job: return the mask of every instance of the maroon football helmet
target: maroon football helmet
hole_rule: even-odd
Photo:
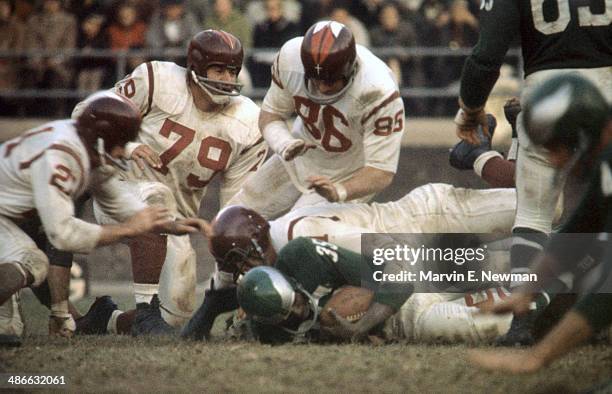
[[[229,96],[239,96],[242,85],[236,82],[227,82],[210,79],[206,76],[208,67],[215,65],[221,66],[229,69],[235,71],[236,75],[240,72],[243,61],[243,50],[241,42],[233,35],[221,30],[215,30],[209,29],[196,34],[191,40],[189,44],[187,58],[187,66],[188,78],[192,78],[194,82],[200,86],[211,98],[216,104],[224,104],[229,100]]]
[[[127,98],[117,93],[109,91],[105,91],[94,94],[86,99],[84,109],[76,119],[76,126],[79,133],[85,136],[86,140],[91,142],[94,148],[100,155],[102,163],[107,160],[124,169],[124,164],[110,156],[112,149],[117,146],[123,147],[129,142],[135,140],[141,125],[142,118],[139,109]]]
[[[348,28],[340,23],[332,21],[322,21],[316,23],[308,29],[303,39],[301,47],[301,59],[304,69],[307,95],[314,101],[323,104],[328,104],[336,101],[344,94],[351,84],[357,68],[356,55],[356,46],[354,36]],[[345,86],[338,92],[332,95],[322,95],[312,84],[313,79],[321,80],[327,82],[333,82],[339,80],[344,80]]]
[[[268,221],[253,210],[240,206],[229,206],[220,211],[212,222],[213,235],[209,240],[209,249],[217,262],[219,270],[232,273],[236,279],[243,271],[248,259],[262,260],[262,264],[266,264],[266,255],[272,247],[269,232],[270,227]]]

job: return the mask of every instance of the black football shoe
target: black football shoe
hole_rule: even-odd
[[[534,298],[535,309],[531,310],[523,316],[514,316],[510,328],[506,334],[498,338],[494,342],[495,346],[514,347],[533,346],[536,342],[535,331],[536,322],[546,310],[550,302],[550,297],[544,293],[538,293]]]
[[[18,335],[4,334],[0,334],[0,348],[10,348],[19,347],[22,345],[22,341],[21,337],[17,336]]]
[[[506,334],[496,339],[494,343],[495,346],[504,347],[518,347],[531,346],[536,343],[533,335],[533,331],[535,319],[532,312],[531,312],[523,316],[513,316],[510,328]]]
[[[104,335],[108,333],[107,330],[108,323],[114,311],[118,309],[117,305],[115,304],[110,296],[103,296],[97,298],[90,307],[87,313],[76,321],[76,328],[75,335]]]
[[[163,319],[161,315],[160,303],[157,295],[154,295],[150,303],[139,303],[136,307],[136,312],[132,326],[131,331],[132,336],[168,336],[176,334],[176,330],[165,321]]]
[[[468,142],[463,140],[459,142],[450,150],[449,159],[450,165],[459,170],[472,170],[475,161],[480,155],[491,150],[491,143],[495,129],[497,125],[497,121],[493,115],[487,113],[487,117],[489,132],[489,137],[485,136],[481,126],[478,127],[477,132],[478,138],[480,142],[478,145],[473,145]]]

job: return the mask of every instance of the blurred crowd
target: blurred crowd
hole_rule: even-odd
[[[45,103],[2,97],[2,90],[21,89],[74,89],[90,91],[111,86],[117,78],[117,60],[111,57],[77,57],[61,56],[61,50],[79,49],[85,52],[97,49],[115,50],[185,48],[193,35],[204,28],[222,29],[231,32],[241,40],[246,50],[246,65],[243,80],[249,86],[265,88],[270,84],[270,66],[274,54],[249,50],[255,48],[278,48],[289,39],[302,35],[311,24],[321,19],[332,19],[345,24],[352,30],[358,43],[371,48],[414,47],[471,48],[478,39],[478,8],[481,0],[359,0],[347,1],[325,0],[41,0],[0,0],[0,51],[41,50],[60,50],[56,56],[30,56],[23,58],[0,58],[0,115],[41,116],[65,116],[69,107],[66,100],[49,100]],[[464,57],[426,56],[381,56],[393,71],[400,86],[415,88],[423,87],[446,88],[459,80]],[[408,100],[407,113],[414,115],[442,116],[451,114],[456,108],[455,100],[433,99]],[[146,59],[141,56],[128,58],[126,73]],[[168,59],[184,65],[184,56]]]

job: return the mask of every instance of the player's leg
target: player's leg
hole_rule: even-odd
[[[431,343],[440,342],[450,343],[458,342],[475,344],[480,343],[489,343],[507,331],[510,325],[511,315],[480,315],[477,306],[480,302],[496,302],[507,294],[503,289],[489,289],[484,291],[466,295],[445,293],[414,294],[402,307],[398,315],[407,338],[419,342]]]
[[[18,292],[21,288],[29,286],[39,286],[45,279],[48,269],[48,260],[44,253],[38,248],[30,238],[9,219],[0,216],[0,237],[2,241],[0,245],[0,346],[14,346],[20,343],[19,339],[23,331],[23,324],[19,308]]]
[[[398,208],[405,215],[396,215],[405,223],[400,223],[397,227],[404,232],[441,233],[510,233],[516,206],[516,194],[514,189],[485,189],[481,190],[458,188],[445,184],[426,184],[412,191],[406,196],[397,202]]]
[[[227,205],[242,205],[254,210],[269,220],[277,218],[290,210],[302,193],[294,184],[288,172],[281,159],[278,155],[273,155],[245,182],[239,192],[228,201]]]
[[[188,236],[170,236],[155,234],[144,234],[130,240],[128,244],[131,254],[132,271],[134,283],[135,300],[137,307],[136,311],[122,317],[121,311],[113,310],[114,303],[104,300],[93,305],[87,315],[92,316],[108,316],[110,312],[107,328],[112,332],[124,333],[117,327],[130,328],[133,334],[140,335],[169,333],[174,330],[161,318],[158,299],[160,275],[167,258],[173,258],[177,256],[176,252],[168,249],[170,244],[174,246],[177,242],[168,242],[169,237],[185,238],[181,244],[191,248]],[[149,205],[160,205],[166,207],[174,217],[178,216],[177,206],[172,191],[166,186],[157,182],[126,182],[121,185],[128,192],[137,196]],[[104,224],[114,223],[113,219],[106,215],[94,200],[94,214],[98,222]],[[96,332],[104,328],[105,324],[94,318],[97,323],[92,327],[88,318],[79,329],[80,332]]]

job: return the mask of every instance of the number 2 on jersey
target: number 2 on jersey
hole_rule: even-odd
[[[198,163],[203,167],[215,171],[208,179],[202,180],[195,174],[191,173],[187,176],[187,183],[190,187],[199,188],[204,188],[210,182],[217,172],[224,170],[229,160],[232,149],[230,145],[227,141],[211,136],[207,136],[201,142],[197,157]],[[166,119],[160,130],[160,134],[168,139],[172,133],[178,134],[179,138],[165,151],[160,154],[160,159],[162,162],[162,166],[158,171],[165,175],[169,172],[168,165],[175,158],[192,143],[195,137],[195,130],[189,128],[173,121],[169,119]],[[217,150],[216,158],[210,158],[211,149]]]

